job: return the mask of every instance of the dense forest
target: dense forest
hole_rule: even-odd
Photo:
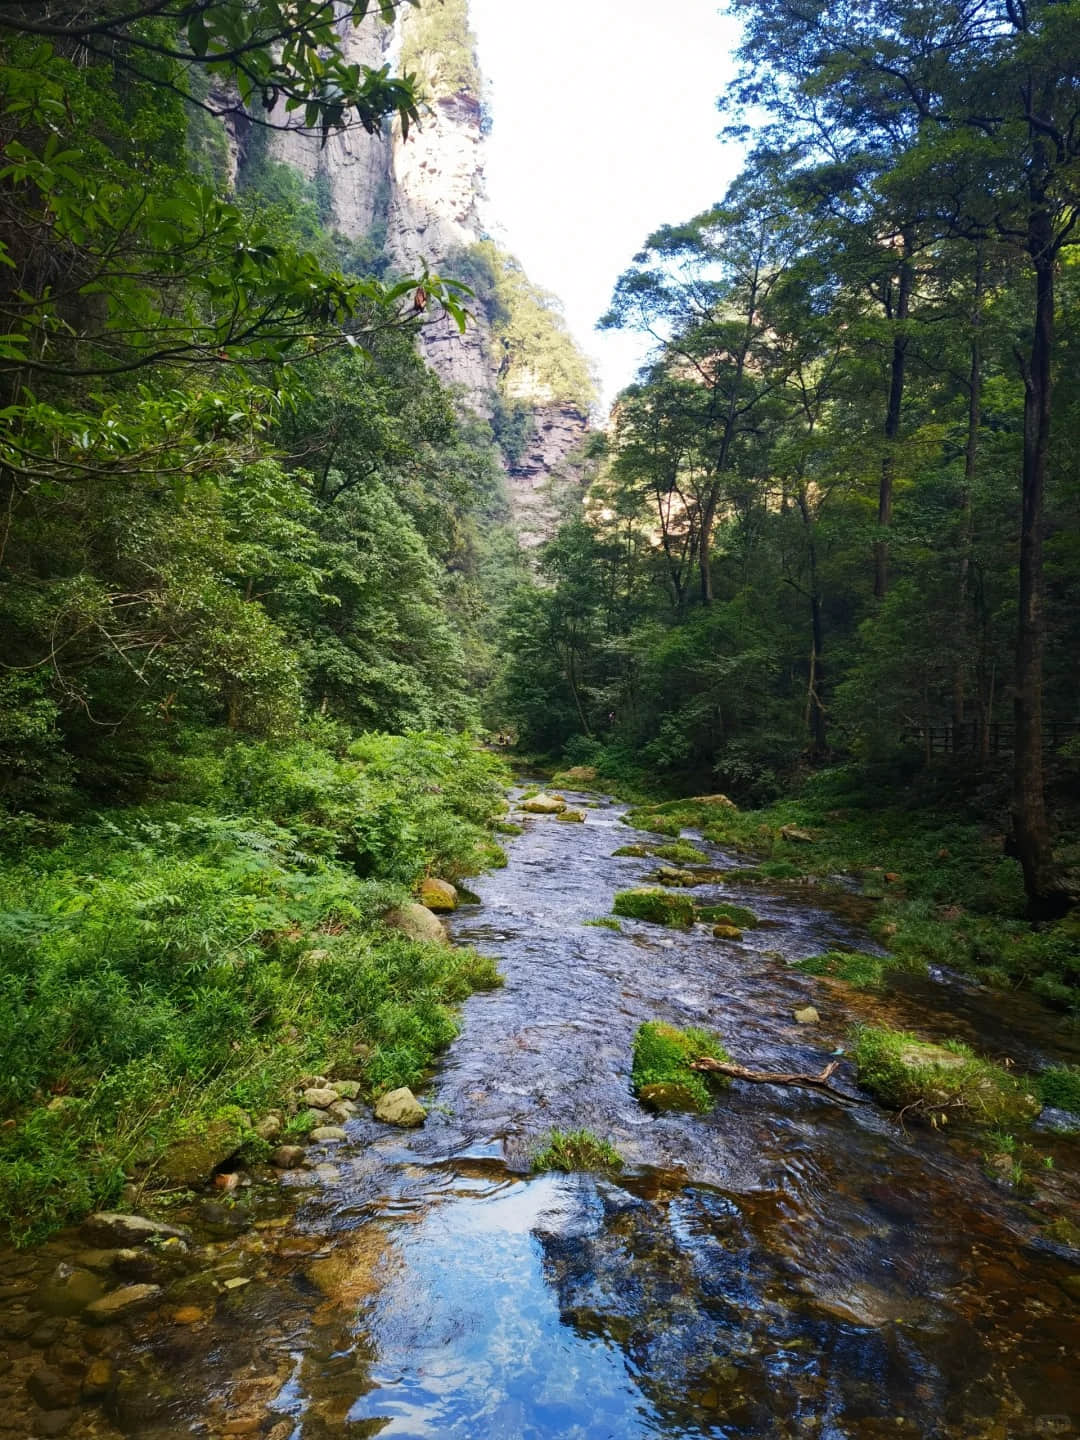
[[[721,102],[726,136],[747,147],[745,171],[713,210],[657,229],[618,283],[604,324],[652,336],[652,359],[588,439],[557,530],[535,554],[523,554],[512,527],[504,475],[530,441],[529,391],[587,410],[593,381],[548,299],[490,239],[459,252],[437,273],[398,274],[379,235],[340,235],[319,185],[275,159],[266,137],[279,126],[403,134],[424,121],[425,84],[481,88],[459,5],[409,14],[397,74],[348,62],[333,8],[319,0],[108,1],[4,4],[0,18],[0,404],[0,805],[1,1208],[14,1234],[31,1236],[116,1197],[191,1130],[222,1127],[233,1150],[286,1076],[363,1045],[373,1089],[415,1083],[454,1032],[453,1003],[498,979],[489,961],[401,928],[402,909],[425,877],[458,881],[497,863],[506,769],[475,737],[509,730],[528,761],[571,766],[639,801],[722,790],[737,802],[715,837],[821,874],[871,865],[905,874],[879,930],[902,953],[953,963],[1075,1016],[1080,970],[1075,913],[1080,817],[1080,398],[1077,393],[1080,26],[1056,4],[827,5],[735,0],[745,33],[740,78]],[[420,359],[417,333],[436,316],[467,329],[484,315],[500,383],[490,418],[472,414]],[[354,20],[396,20],[387,0],[345,6]],[[237,179],[228,146],[240,126],[248,158]]]

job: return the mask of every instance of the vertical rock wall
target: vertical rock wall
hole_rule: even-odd
[[[452,257],[484,238],[484,116],[481,101],[468,87],[439,95],[436,81],[420,128],[403,138],[398,124],[377,137],[358,131],[333,135],[326,144],[297,130],[271,131],[267,146],[271,158],[290,165],[325,189],[334,228],[350,239],[360,239],[385,226],[385,248],[395,268],[408,274],[426,265],[437,273]],[[512,399],[532,410],[531,437],[522,454],[506,466],[512,508],[522,543],[534,546],[552,532],[558,507],[554,490],[582,483],[572,459],[587,430],[586,416],[572,405],[557,402],[540,382],[529,395],[517,389]],[[421,350],[442,381],[457,390],[466,409],[489,421],[498,409],[499,369],[489,316],[475,304],[475,321],[462,336],[448,317],[433,317],[420,334]],[[373,16],[356,28],[342,21],[342,41],[348,61],[377,68],[391,60],[395,45],[394,33]],[[285,123],[283,110],[274,120]]]

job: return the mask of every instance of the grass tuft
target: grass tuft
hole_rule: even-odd
[[[556,1170],[567,1173],[617,1171],[623,1167],[622,1158],[610,1142],[601,1139],[586,1128],[569,1132],[551,1131],[545,1144],[532,1156],[532,1169],[537,1172]]]

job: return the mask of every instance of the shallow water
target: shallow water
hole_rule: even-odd
[[[708,1117],[646,1114],[629,1093],[630,1046],[637,1025],[651,1017],[715,1028],[736,1060],[757,1068],[819,1071],[859,1018],[885,1018],[933,1036],[956,1034],[1027,1066],[1065,1053],[1069,1039],[1041,1007],[986,996],[945,977],[870,996],[790,970],[787,962],[836,945],[867,945],[844,910],[823,908],[820,897],[729,882],[695,892],[695,899],[732,898],[770,922],[733,943],[623,920],[621,933],[582,924],[609,912],[614,891],[642,882],[657,862],[611,855],[636,836],[605,803],[581,827],[537,816],[510,846],[510,866],[474,883],[482,902],[452,917],[454,936],[498,957],[506,987],[467,1002],[461,1032],[431,1085],[425,1128],[406,1134],[357,1118],[346,1145],[327,1148],[333,1170],[286,1188],[258,1228],[222,1250],[241,1259],[251,1283],[217,1301],[212,1323],[181,1331],[146,1317],[116,1351],[123,1380],[108,1423],[78,1433],[165,1437],[235,1433],[299,1440],[373,1436],[467,1440],[610,1440],[616,1437],[1031,1437],[1080,1431],[1080,1255],[1046,1240],[1041,1221],[1077,1210],[1078,1142],[1054,1135],[1033,1136],[1044,1165],[1030,1194],[985,1175],[981,1147],[965,1137],[904,1128],[858,1093],[845,1066],[836,1078],[839,1099],[796,1088],[734,1084]],[[528,1174],[529,1157],[550,1130],[586,1127],[614,1142],[628,1165],[618,1180]],[[813,1002],[822,1023],[797,1025],[792,1011]],[[705,846],[722,869],[740,861]]]

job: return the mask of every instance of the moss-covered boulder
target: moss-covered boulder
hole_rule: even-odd
[[[1042,1106],[1023,1078],[976,1055],[967,1047],[953,1040],[943,1045],[922,1041],[907,1032],[868,1026],[858,1029],[853,1057],[860,1085],[885,1104],[934,1123],[942,1116],[1003,1129],[1031,1122]]]
[[[650,888],[639,888],[615,893],[612,911],[617,915],[676,928],[690,928],[694,919],[694,906],[691,897],[662,889]]]
[[[709,857],[701,850],[688,842],[680,841],[675,841],[670,843],[651,847],[651,853],[658,858],[677,865],[707,864]]]
[[[714,938],[732,941],[736,941],[742,939],[742,932],[738,927],[724,923],[719,923],[713,926],[712,931]]]
[[[631,844],[618,848],[613,854],[614,857],[648,858],[651,852],[648,847],[638,844]]]
[[[242,1143],[250,1127],[250,1118],[236,1107],[228,1107],[209,1120],[192,1122],[187,1132],[167,1150],[157,1168],[159,1177],[173,1184],[191,1187],[207,1181],[218,1166],[233,1155]]]
[[[586,822],[586,814],[584,810],[565,809],[556,815],[557,821],[564,823],[575,823],[582,824]]]
[[[441,921],[430,909],[416,902],[410,901],[387,912],[383,917],[383,923],[389,927],[398,930],[412,940],[449,946],[449,939]]]
[[[522,801],[520,809],[530,814],[547,815],[560,813],[566,809],[565,799],[541,792]]]
[[[758,918],[750,909],[729,902],[695,907],[696,918],[706,923],[732,926],[741,929],[755,928],[760,922]]]
[[[692,887],[696,882],[696,877],[692,871],[668,865],[659,866],[654,878],[663,886],[683,888]]]
[[[559,772],[553,776],[552,783],[557,786],[580,790],[589,788],[597,781],[597,770],[590,766],[574,766]]]
[[[681,1110],[705,1114],[713,1105],[713,1086],[729,1084],[725,1077],[706,1076],[690,1068],[691,1061],[705,1057],[727,1062],[731,1059],[716,1035],[695,1027],[681,1029],[661,1021],[650,1021],[639,1026],[634,1039],[632,1075],[632,1086],[635,1094],[642,1103],[656,1110]]]
[[[457,908],[459,901],[458,891],[455,886],[444,880],[434,877],[427,877],[420,883],[419,902],[430,910],[437,913],[451,912]]]

